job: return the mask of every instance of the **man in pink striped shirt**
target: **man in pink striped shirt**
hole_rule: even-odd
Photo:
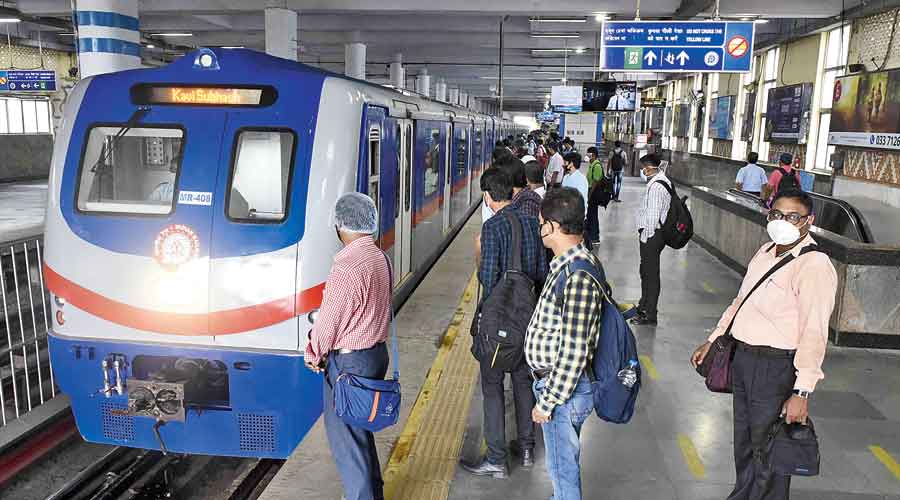
[[[389,363],[386,341],[388,336],[392,295],[391,272],[387,257],[377,246],[373,236],[378,230],[378,214],[375,204],[368,196],[358,193],[348,193],[338,200],[333,211],[336,234],[345,247],[334,257],[334,263],[326,283],[322,304],[305,352],[305,365],[315,372],[325,371],[324,396],[324,421],[330,448],[340,474],[347,500],[383,500],[383,482],[373,434],[363,429],[347,425],[335,412],[333,386],[338,376],[344,372],[368,378],[384,379]]]

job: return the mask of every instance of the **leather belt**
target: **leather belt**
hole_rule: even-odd
[[[349,354],[354,352],[354,350],[346,348],[341,348],[339,349],[335,349],[331,352],[341,354]]]
[[[797,350],[787,350],[766,346],[750,345],[737,339],[737,349],[762,356],[781,358],[792,358]]]

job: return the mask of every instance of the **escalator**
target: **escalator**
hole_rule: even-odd
[[[812,192],[807,192],[813,199],[813,211],[816,215],[815,225],[821,228],[861,243],[876,243],[873,233],[863,214],[852,205],[844,200]],[[758,197],[732,188],[727,191],[728,194],[761,207],[762,203]]]

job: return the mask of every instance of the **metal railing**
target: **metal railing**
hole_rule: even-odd
[[[47,346],[49,296],[44,285],[42,249],[42,236],[29,238],[0,244],[0,292],[3,298],[2,311],[3,317],[0,323],[0,427],[4,426],[56,396],[57,392]]]

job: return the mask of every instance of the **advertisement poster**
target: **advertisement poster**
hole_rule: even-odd
[[[729,140],[733,139],[733,118],[736,96],[722,96],[713,100],[710,121],[709,137],[716,139],[725,139]]]
[[[802,143],[805,138],[804,130],[807,126],[804,122],[808,117],[812,91],[812,84],[804,83],[800,84],[773,88],[769,90],[766,114],[766,138],[767,142],[786,143]]]
[[[744,107],[743,122],[741,136],[742,141],[750,142],[752,139],[754,131],[756,98],[757,94],[755,92],[747,94]]]
[[[829,144],[873,148],[900,150],[900,69],[882,72],[850,75],[838,78],[835,83],[829,138]]]
[[[551,86],[551,105],[556,112],[567,113],[577,113],[582,111],[582,86]]]

